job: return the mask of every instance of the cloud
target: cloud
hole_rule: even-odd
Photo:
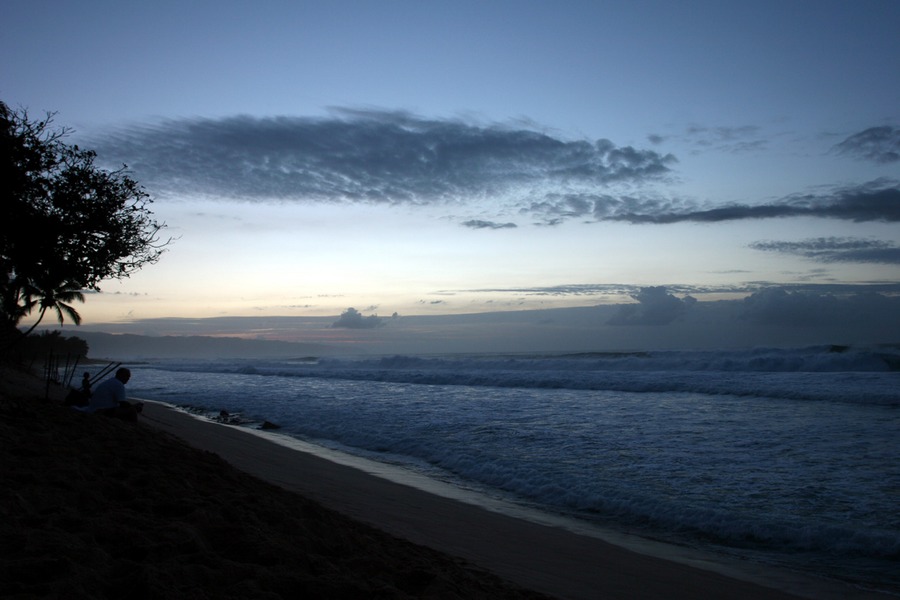
[[[534,295],[560,297],[565,296],[620,296],[635,293],[640,289],[636,287],[619,284],[571,284],[567,285],[522,287],[492,288],[479,288],[473,289],[444,291],[441,293],[493,293]]]
[[[336,109],[328,118],[239,116],[216,119],[199,118],[170,120],[112,131],[89,140],[102,160],[126,164],[154,195],[203,195],[252,201],[281,200],[288,201],[425,205],[439,203],[466,202],[513,193],[541,194],[540,189],[602,189],[618,183],[634,184],[657,179],[669,173],[674,157],[627,146],[617,146],[608,140],[562,140],[534,130],[499,126],[479,126],[457,120],[427,119],[404,112]]]
[[[900,297],[890,297],[875,293],[862,293],[842,297],[827,293],[820,294],[772,287],[762,290],[751,295],[744,299],[740,318],[757,324],[774,325],[785,327],[822,326],[837,323],[853,324],[871,321],[873,315],[900,315]]]
[[[580,218],[593,215],[595,205],[598,197],[592,195],[548,193],[539,201],[535,201],[520,210],[521,214],[529,214],[539,219],[543,224],[554,225],[571,218]]]
[[[690,296],[680,299],[669,293],[666,287],[662,286],[640,288],[639,292],[631,296],[639,304],[628,304],[620,306],[616,314],[606,322],[610,325],[668,325],[684,314],[688,309],[696,303],[696,299]]]
[[[889,126],[882,126],[869,128],[847,138],[833,148],[836,152],[875,162],[881,164],[887,164],[900,161],[900,128]]]
[[[627,296],[636,299],[642,298],[648,303],[664,295],[681,294],[690,303],[695,296],[717,295],[748,295],[770,287],[777,287],[798,293],[817,294],[833,294],[843,296],[858,294],[882,293],[900,297],[900,283],[892,282],[873,282],[861,284],[799,282],[788,285],[767,281],[749,281],[730,285],[701,285],[667,284],[663,287],[649,287],[618,283],[586,284],[573,284],[549,286],[490,288],[479,288],[459,290],[446,290],[435,293],[452,295],[461,293],[496,294],[515,294],[527,296],[574,297],[594,297],[603,299],[605,305],[612,299],[617,300]],[[664,294],[658,290],[665,290]],[[648,292],[644,290],[657,290]]]
[[[753,125],[737,126],[714,126],[692,125],[682,132],[667,135],[652,133],[647,136],[648,141],[655,145],[672,140],[679,141],[693,148],[692,153],[697,153],[712,150],[734,154],[739,154],[758,151],[767,147],[768,141],[760,137],[761,128]]]
[[[481,220],[470,220],[462,223],[463,226],[474,229],[496,229],[517,228],[516,224],[511,222],[503,223]]]
[[[639,186],[668,179],[675,156],[630,146],[617,146],[609,140],[563,140],[522,122],[514,126],[480,125],[453,119],[430,119],[399,111],[334,109],[327,117],[236,117],[172,119],[110,130],[85,140],[109,166],[125,163],[152,195],[159,197],[199,196],[257,202],[272,201],[349,204],[356,203],[423,206],[473,206],[493,202],[500,215],[512,210],[540,225],[556,225],[570,219],[660,224],[809,216],[857,221],[900,221],[900,188],[897,181],[885,179],[823,193],[793,195],[765,204],[700,205],[687,199],[661,197]],[[680,136],[694,145],[736,152],[758,143],[759,127],[693,127]],[[892,161],[900,135],[894,127],[871,128],[840,143],[837,149],[883,162]],[[517,226],[503,219],[464,219],[461,225],[475,229],[503,229]],[[657,145],[668,138],[653,133],[647,140]]]
[[[341,314],[338,320],[332,324],[332,328],[365,329],[372,329],[380,327],[384,325],[384,321],[379,317],[372,315],[365,317],[356,309],[351,307]]]
[[[900,185],[896,180],[880,179],[864,184],[838,189],[830,193],[791,195],[771,204],[751,205],[734,204],[712,208],[699,208],[686,201],[627,198],[618,198],[607,195],[594,197],[594,216],[599,220],[621,221],[638,224],[667,224],[683,222],[702,222],[707,223],[739,220],[796,217],[812,217],[838,219],[860,222],[867,221],[880,221],[893,222],[900,221]]]
[[[717,150],[736,154],[759,150],[765,147],[767,142],[757,137],[760,132],[760,127],[751,125],[733,127],[725,126],[714,127],[694,125],[688,128],[685,138],[699,148],[704,149],[713,148]]]
[[[900,264],[900,246],[893,242],[842,237],[826,237],[803,240],[798,242],[774,241],[763,241],[750,244],[751,248],[763,251],[784,253],[798,255],[820,262],[831,263],[838,262]]]

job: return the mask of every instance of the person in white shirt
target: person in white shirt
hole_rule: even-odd
[[[143,405],[139,403],[133,404],[127,401],[125,385],[129,380],[131,375],[130,370],[123,367],[116,371],[115,377],[106,380],[97,386],[92,392],[89,404],[86,408],[86,412],[95,413],[116,417],[126,420],[133,421],[137,419],[137,415],[141,410]]]

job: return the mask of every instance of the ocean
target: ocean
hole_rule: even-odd
[[[166,402],[204,417],[255,428],[265,421],[279,425],[278,433],[333,451],[384,463],[467,493],[616,532],[714,554],[730,560],[766,565],[900,595],[900,346],[853,347],[825,346],[794,349],[765,348],[742,351],[674,351],[617,353],[391,356],[343,358],[299,357],[293,360],[153,360],[131,366],[130,396]]]

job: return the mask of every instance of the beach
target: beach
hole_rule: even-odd
[[[60,405],[60,390],[52,389],[48,401],[41,383],[4,370],[0,379],[0,463],[4,479],[0,491],[0,597],[9,598],[483,598],[536,599],[544,597],[508,583],[477,566],[387,534],[236,469],[214,454],[192,448],[141,419],[137,424],[81,413]]]
[[[159,403],[148,403],[137,424],[82,414],[60,405],[60,389],[46,398],[41,384],[4,371],[0,420],[4,477],[1,532],[3,551],[0,592],[4,597],[269,598],[315,597],[328,598],[761,598],[824,597],[820,588],[805,589],[795,581],[789,593],[782,582],[751,581],[712,570],[641,553],[557,527],[522,520],[417,489],[277,443],[243,429],[202,420]],[[829,597],[866,597],[865,593],[835,586]]]

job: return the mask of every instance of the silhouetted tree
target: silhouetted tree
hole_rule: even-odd
[[[16,339],[21,320],[38,308],[38,320],[25,334],[30,333],[49,309],[55,311],[61,324],[66,316],[77,325],[81,318],[69,302],[84,300],[82,290],[98,290],[101,280],[126,278],[146,265],[157,262],[171,239],[161,242],[158,236],[165,225],[155,221],[149,208],[152,201],[140,185],[126,174],[125,167],[115,171],[103,170],[94,164],[96,153],[62,142],[70,130],[52,128],[52,112],[42,120],[31,120],[25,110],[13,111],[0,100],[0,181],[4,182],[0,198],[5,215],[0,224],[0,317],[5,338]]]
[[[35,358],[44,359],[50,354],[75,357],[86,357],[90,348],[86,341],[75,336],[63,337],[59,330],[44,331],[37,335],[30,336],[17,347],[17,352],[26,358]]]
[[[59,330],[54,331],[43,331],[39,334],[20,337],[14,347],[5,352],[4,361],[8,363],[14,363],[32,369],[42,364],[46,374],[53,372],[55,376],[64,375],[69,379],[73,375],[75,366],[88,355],[89,347],[86,341],[74,336],[64,338]],[[58,369],[64,369],[61,374]]]

